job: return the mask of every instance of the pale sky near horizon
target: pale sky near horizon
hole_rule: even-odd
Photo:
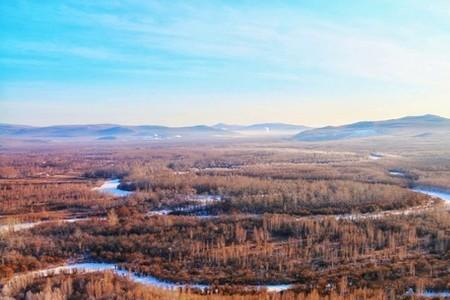
[[[393,0],[236,1],[163,0],[97,1],[10,1],[0,2],[0,123],[39,125],[97,123],[184,125],[209,124],[220,122],[247,124],[261,122],[282,122],[314,126],[342,124],[362,120],[376,120],[431,113],[450,118],[450,0]]]

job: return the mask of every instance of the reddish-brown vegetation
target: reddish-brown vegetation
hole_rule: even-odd
[[[387,215],[383,218],[337,219],[333,214],[363,213],[404,209],[429,203],[429,197],[409,191],[407,187],[419,182],[444,186],[450,168],[443,157],[429,157],[428,164],[416,157],[394,160],[394,156],[375,162],[367,161],[367,151],[334,152],[329,149],[300,149],[285,145],[251,145],[194,146],[146,147],[140,145],[123,147],[69,149],[62,147],[34,151],[4,151],[0,160],[0,224],[16,221],[59,219],[74,217],[92,217],[87,220],[75,223],[47,222],[28,230],[0,233],[0,282],[4,283],[16,274],[60,264],[72,259],[114,262],[140,273],[149,274],[169,280],[220,285],[208,299],[227,299],[229,293],[240,299],[316,299],[326,295],[331,299],[377,299],[394,295],[403,295],[408,288],[450,289],[450,212],[431,210],[412,215]],[[182,299],[198,299],[198,291],[169,292],[140,286],[110,274],[65,274],[46,279],[29,278],[13,294],[18,299],[39,299],[58,298],[82,299],[92,297],[110,299],[113,293],[117,299],[171,299],[176,296]],[[215,216],[211,218],[192,217],[199,211],[176,212],[179,216],[146,216],[147,212],[156,209],[177,207],[195,202],[195,194],[219,195],[223,199],[197,209]],[[105,178],[122,178],[121,188],[136,191],[133,196],[118,198],[93,191]],[[292,291],[275,296],[263,292],[247,293],[238,286],[269,283],[291,283],[296,286]],[[397,177],[388,175],[390,169],[401,169],[409,176]]]

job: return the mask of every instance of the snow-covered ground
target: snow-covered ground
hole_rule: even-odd
[[[147,213],[148,216],[162,216],[170,214],[173,210],[165,209],[161,209],[163,210],[154,210]]]
[[[189,199],[189,200],[201,203],[205,203],[217,202],[222,200],[222,197],[219,195],[195,195],[190,198]]]
[[[389,173],[391,176],[404,177],[407,175],[403,172],[397,171],[389,171]]]
[[[196,204],[185,206],[176,207],[172,209],[168,209],[154,210],[147,213],[148,216],[153,216],[157,215],[158,216],[171,214],[173,212],[182,212],[187,213],[191,212],[195,210],[199,210],[206,207],[212,203],[217,202],[222,200],[222,197],[219,195],[192,195],[194,196],[189,196],[187,200],[191,201],[196,203]],[[212,217],[204,214],[205,215],[198,215],[198,217]]]
[[[93,188],[93,190],[100,191],[98,192],[110,194],[117,197],[125,197],[133,193],[133,192],[122,190],[117,187],[120,185],[120,179],[111,179],[113,180],[108,180],[105,182],[99,187]]]
[[[137,275],[136,273],[125,270],[119,270],[116,264],[106,263],[94,263],[77,263],[30,272],[14,276],[5,287],[7,290],[7,286],[13,284],[16,280],[20,281],[23,276],[44,277],[64,273],[81,272],[85,273],[96,272],[100,272],[109,270],[121,276],[124,276],[135,282],[165,289],[174,289],[182,287],[186,287],[202,289],[208,288],[208,285],[200,284],[191,284],[170,282],[161,280],[153,276],[147,275]],[[279,292],[293,287],[289,284],[282,284],[280,285],[266,285],[248,286],[252,288],[265,289],[270,292]]]
[[[408,209],[394,210],[385,211],[370,213],[366,213],[364,214],[360,213],[340,215],[337,215],[336,218],[338,220],[342,219],[343,220],[352,220],[373,219],[377,219],[389,216],[400,215],[402,215],[417,214],[422,212],[433,207],[431,202],[427,204],[414,207],[406,208]]]
[[[42,223],[44,222],[40,221],[37,221],[39,222],[32,222],[13,224],[8,224],[0,225],[0,233],[8,231],[16,232],[17,231],[29,229]]]
[[[382,158],[383,156],[384,158],[384,154],[378,153],[370,153],[369,155],[369,159],[374,160],[378,160]]]
[[[56,223],[60,222],[69,223],[83,221],[91,219],[89,218],[73,218],[71,219],[51,220],[47,221],[27,222],[23,223],[11,224],[6,224],[0,225],[0,233],[8,231],[10,231],[14,232],[29,229],[41,224],[50,223]]]

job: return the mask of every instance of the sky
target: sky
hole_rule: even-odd
[[[450,0],[358,0],[236,1],[166,0],[27,1],[0,1],[0,123],[39,125],[99,123],[181,125],[212,124],[220,122],[246,124],[261,122],[281,122],[314,126],[342,124],[362,120],[375,120],[432,113],[450,118]]]

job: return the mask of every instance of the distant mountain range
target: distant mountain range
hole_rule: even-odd
[[[320,141],[339,140],[355,138],[360,138],[380,136],[393,136],[416,137],[418,138],[440,134],[449,134],[446,136],[450,137],[450,119],[434,115],[429,114],[421,116],[409,116],[401,118],[382,121],[364,121],[341,126],[329,126],[321,128],[312,129],[301,132],[294,136],[294,140],[307,141]]]
[[[221,123],[211,126],[202,125],[183,127],[172,127],[153,125],[127,126],[112,124],[78,125],[60,125],[41,127],[5,124],[0,124],[0,138],[27,139],[70,139],[109,140],[135,140],[142,139],[147,140],[174,139],[198,139],[243,136],[258,136],[262,137],[269,136],[291,137],[295,140],[304,141],[324,141],[385,136],[423,137],[444,135],[450,136],[450,119],[434,115],[425,115],[421,116],[410,116],[396,119],[381,121],[364,121],[341,126],[329,126],[321,128],[309,128],[305,126],[280,123],[264,123],[249,125],[234,125]]]
[[[122,137],[159,139],[163,138],[200,137],[208,137],[213,136],[228,135],[229,132],[211,127],[202,125],[186,127],[172,127],[148,125],[136,126],[127,126],[111,124],[81,125],[59,125],[43,127],[37,127],[17,125],[0,124],[0,136],[4,136],[20,138],[83,138],[89,137],[104,140],[110,140]]]
[[[238,125],[219,124],[212,126],[207,126],[203,125],[184,127],[172,127],[152,125],[130,126],[111,124],[77,125],[60,125],[41,127],[37,127],[21,125],[0,124],[0,137],[17,138],[49,138],[53,139],[64,138],[87,138],[101,140],[130,139],[156,139],[201,138],[226,137],[237,135],[247,134],[260,135],[293,135],[307,128],[308,127],[302,126],[278,123],[267,123],[244,126]]]

